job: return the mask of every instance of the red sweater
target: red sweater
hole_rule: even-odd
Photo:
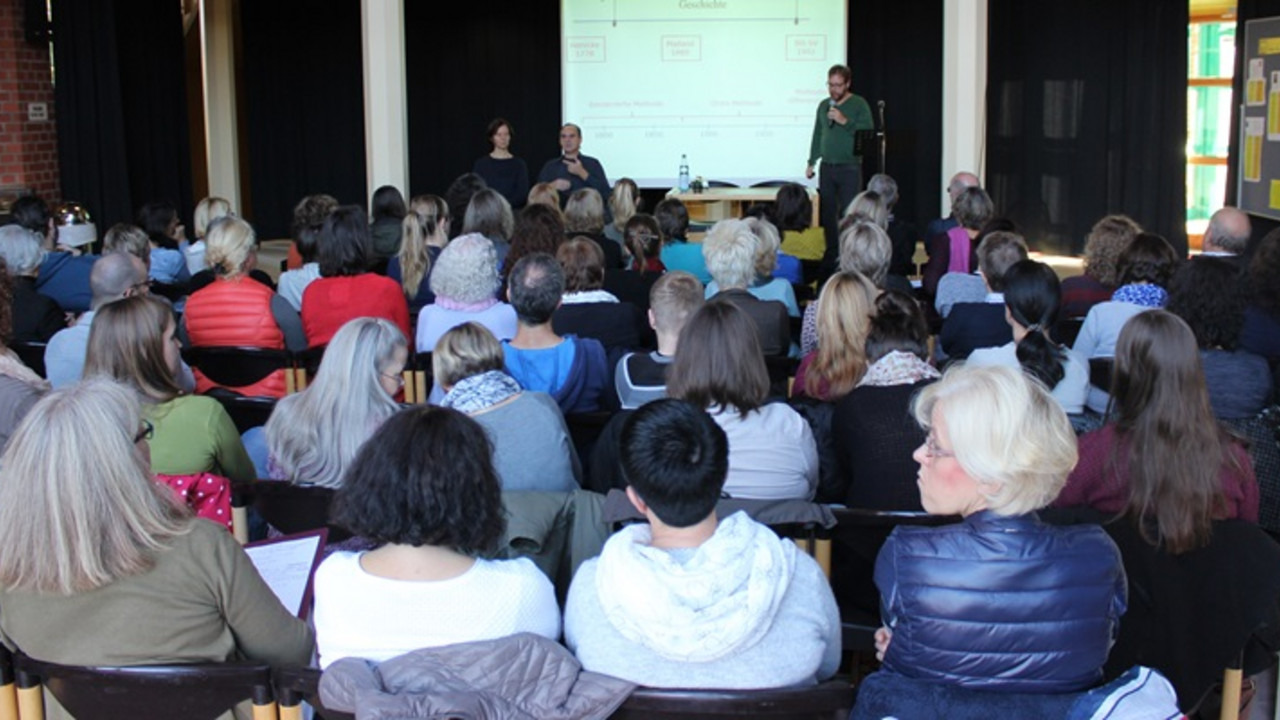
[[[1117,466],[1113,473],[1105,472],[1114,447],[1119,442],[1112,424],[1079,437],[1079,461],[1053,505],[1058,507],[1087,506],[1104,513],[1121,513],[1128,504],[1127,452],[1123,444],[1116,448]],[[1232,443],[1231,453],[1238,470],[1230,462],[1224,462],[1219,475],[1226,507],[1226,519],[1240,519],[1257,523],[1259,516],[1259,490],[1250,458],[1245,448],[1237,443]]]
[[[365,273],[355,276],[322,277],[310,283],[303,294],[301,318],[309,347],[328,344],[333,336],[346,322],[359,317],[376,317],[386,319],[400,328],[411,347],[413,342],[413,332],[409,325],[409,313],[406,299],[399,285],[389,278],[372,273]]]

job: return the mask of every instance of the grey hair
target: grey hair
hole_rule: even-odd
[[[760,278],[767,278],[772,276],[777,264],[777,254],[780,248],[781,240],[776,227],[767,220],[755,217],[744,218],[744,220],[758,239],[754,262],[755,275]]]
[[[0,226],[0,258],[5,259],[10,276],[19,276],[31,274],[39,267],[46,255],[41,246],[41,236],[15,224]]]
[[[979,230],[994,214],[994,205],[986,191],[979,187],[967,187],[957,196],[952,209],[955,218],[964,229]]]
[[[755,280],[755,254],[759,240],[749,224],[742,220],[730,219],[717,222],[704,237],[702,250],[707,269],[721,290],[746,288]]]
[[[600,193],[592,188],[582,188],[572,193],[566,202],[564,210],[565,220],[565,230],[567,234],[576,234],[580,233],[597,234],[603,231],[605,222],[604,205]]]
[[[888,221],[888,207],[879,194],[870,190],[859,193],[850,203],[845,210],[845,217],[869,221],[874,223],[882,228],[886,228]]]
[[[879,173],[871,177],[867,186],[867,190],[877,193],[880,197],[885,207],[891,209],[895,205],[899,198],[898,193],[899,193],[898,186],[895,179],[888,175],[883,173]]]
[[[492,240],[505,242],[512,236],[514,220],[510,205],[504,196],[492,189],[486,189],[478,192],[473,196],[465,211],[462,232],[463,234],[476,233],[482,234]]]
[[[1045,507],[1057,497],[1078,458],[1077,441],[1065,412],[1046,388],[1017,369],[1000,366],[972,367],[957,365],[947,370],[942,379],[923,389],[913,402],[912,411],[917,422],[927,430],[937,410],[945,419],[957,463],[977,483],[991,510],[1000,515],[1020,515]]]
[[[397,349],[409,350],[406,338],[395,325],[382,318],[363,317],[354,319],[343,325],[328,344],[314,382],[303,391],[281,399],[267,422],[265,432],[271,455],[290,481],[338,488],[348,466],[365,440],[400,407],[380,384],[381,375],[391,365]]]
[[[430,286],[434,295],[465,304],[474,304],[493,298],[501,284],[497,269],[497,255],[493,243],[482,234],[472,233],[459,236],[446,246],[437,259],[430,277]]]
[[[839,269],[844,272],[858,272],[870,279],[877,287],[883,287],[892,252],[892,244],[885,230],[876,223],[866,220],[858,220],[842,230],[839,236]]]
[[[54,392],[35,404],[14,433],[0,462],[0,542],[6,550],[0,557],[0,584],[8,590],[67,596],[101,587],[123,577],[141,574],[153,567],[157,553],[167,547],[173,537],[187,533],[194,521],[188,510],[177,503],[168,488],[154,484],[149,467],[135,449],[135,435],[142,421],[139,395],[125,385],[98,376]]]

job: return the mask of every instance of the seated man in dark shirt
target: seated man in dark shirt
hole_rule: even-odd
[[[980,273],[989,292],[984,303],[956,303],[943,323],[938,339],[939,358],[948,360],[965,359],[974,349],[1004,345],[1012,341],[1012,331],[1006,319],[1003,291],[1003,276],[1007,269],[1017,262],[1028,258],[1024,239],[1015,233],[995,232],[984,238],[977,250]]]
[[[682,271],[673,271],[663,275],[654,285],[650,293],[649,322],[657,334],[658,348],[655,352],[626,354],[617,364],[615,374],[615,386],[622,409],[636,409],[647,402],[666,396],[666,374],[677,350],[678,337],[687,320],[704,302],[703,285],[692,274]]]

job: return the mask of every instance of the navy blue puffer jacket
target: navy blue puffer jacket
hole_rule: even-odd
[[[894,632],[883,665],[905,676],[994,691],[1034,693],[1055,693],[1081,690],[1098,682],[1127,600],[1126,579],[1119,550],[1101,528],[1091,525],[1060,527],[1043,525],[1034,513],[1006,518],[988,510],[972,514],[959,524],[941,527],[897,527],[876,558],[875,581],[881,595],[882,620]]]

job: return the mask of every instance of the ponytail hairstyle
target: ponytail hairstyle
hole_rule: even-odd
[[[1051,390],[1061,381],[1065,374],[1063,363],[1066,352],[1046,335],[1056,321],[1061,299],[1060,283],[1054,270],[1046,264],[1031,260],[1021,260],[1008,268],[1003,275],[1004,295],[1006,307],[1012,320],[1027,330],[1026,335],[1017,343],[1016,356],[1023,370]]]
[[[429,274],[431,267],[430,247],[443,247],[448,241],[447,231],[449,220],[448,204],[441,198],[434,195],[421,195],[413,198],[409,209],[402,222],[402,240],[399,254],[402,290],[410,300],[417,296],[422,280]]]

